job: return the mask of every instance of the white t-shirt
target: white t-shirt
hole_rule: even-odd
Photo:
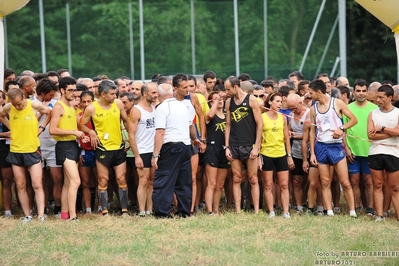
[[[369,155],[383,154],[390,155],[394,156],[399,158],[399,137],[391,137],[386,139],[380,140],[372,140],[369,152]],[[399,123],[399,109],[395,107],[391,111],[387,112],[382,112],[379,108],[372,111],[371,113],[372,117],[372,122],[373,120],[375,126],[384,126],[388,128],[395,128]]]
[[[165,100],[157,107],[155,117],[155,129],[165,129],[164,144],[170,142],[182,142],[187,145],[191,145],[189,127],[192,123],[192,119],[191,119],[188,111],[186,105],[179,101],[174,98],[169,98]]]

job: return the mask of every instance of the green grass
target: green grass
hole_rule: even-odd
[[[256,216],[247,212],[240,215],[228,212],[221,216],[211,216],[200,214],[193,218],[160,220],[149,217],[143,218],[133,217],[123,218],[115,216],[105,217],[94,215],[88,219],[83,218],[77,223],[48,219],[44,224],[36,221],[29,224],[23,224],[17,219],[0,219],[2,245],[0,249],[0,265],[130,265],[314,265],[315,259],[336,259],[330,254],[333,252],[339,255],[338,259],[350,259],[358,265],[399,265],[399,257],[369,257],[369,251],[399,251],[398,222],[393,218],[389,218],[384,222],[377,223],[363,215],[356,219],[349,218],[346,214],[330,218],[324,217],[294,216],[289,220],[276,217],[270,220],[264,212]],[[367,252],[367,257],[341,257],[342,252],[363,251]],[[317,252],[328,253],[326,257],[317,254]]]

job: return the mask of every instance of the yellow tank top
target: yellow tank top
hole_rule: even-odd
[[[10,151],[16,153],[31,153],[36,152],[40,145],[38,134],[38,121],[36,117],[30,100],[27,100],[27,106],[22,110],[17,110],[15,107],[11,105],[10,118],[9,117],[11,136]]]
[[[64,114],[61,117],[59,121],[58,128],[65,130],[77,130],[77,121],[75,109],[72,107],[68,106],[61,101],[58,101],[62,106],[64,110]],[[76,136],[74,135],[66,135],[62,136],[58,135],[53,135],[53,138],[57,141],[71,141],[76,140]]]
[[[282,114],[278,113],[277,119],[273,120],[268,117],[267,113],[263,113],[262,116],[263,123],[262,138],[261,149],[260,153],[268,157],[275,158],[286,156],[286,152],[284,138],[284,118]]]
[[[111,106],[108,110],[104,110],[99,104],[98,102],[92,102],[95,109],[95,114],[93,118],[95,129],[100,140],[102,145],[101,145],[100,149],[103,148],[107,150],[107,151],[118,150],[123,147],[122,142],[122,137],[120,121],[120,111],[115,102],[111,104]]]

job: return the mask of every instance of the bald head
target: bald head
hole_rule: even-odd
[[[136,101],[140,99],[141,97],[141,89],[143,85],[143,82],[139,81],[134,81],[132,84],[131,92],[132,92]]]
[[[338,77],[336,81],[336,83],[337,87],[341,85],[344,86],[349,87],[350,85],[348,79],[345,77]]]
[[[381,83],[377,82],[372,82],[369,86],[367,94],[367,100],[375,104],[376,104],[377,96],[377,91],[380,86],[381,88]]]
[[[369,86],[368,91],[370,92],[374,91],[377,92],[375,91],[379,90],[377,89],[383,85],[379,82],[372,82]]]
[[[300,103],[301,99],[301,97],[297,94],[289,94],[287,98],[287,105],[290,106],[294,106]]]
[[[241,86],[242,90],[249,94],[253,94],[253,90],[254,88],[251,82],[249,81],[243,81],[241,84]]]

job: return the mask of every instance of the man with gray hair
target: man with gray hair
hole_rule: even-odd
[[[116,98],[116,93],[117,87],[112,81],[104,80],[99,84],[98,91],[100,96],[98,100],[87,106],[80,122],[79,129],[88,134],[89,134],[92,146],[95,150],[96,163],[98,174],[98,186],[102,208],[102,215],[108,215],[108,196],[107,192],[109,177],[109,168],[112,166],[115,172],[115,176],[119,189],[119,194],[122,211],[122,216],[128,216],[127,212],[128,190],[126,182],[126,155],[124,149],[124,145],[122,137],[120,119],[124,121],[125,126],[127,126],[127,116],[122,102]],[[90,129],[87,125],[91,119],[95,129]]]
[[[158,218],[171,218],[170,213],[171,209],[170,206],[173,199],[174,192],[178,200],[178,215],[182,217],[189,217],[192,200],[192,179],[190,178],[192,173],[191,164],[191,143],[190,138],[198,143],[199,142],[194,134],[190,134],[192,125],[192,119],[187,111],[186,105],[173,97],[173,89],[171,85],[165,83],[158,86],[159,99],[161,103],[157,106],[155,117],[155,127],[156,131],[155,135],[154,148],[152,156],[151,164],[155,169],[153,192],[152,196],[154,208],[154,215]]]

